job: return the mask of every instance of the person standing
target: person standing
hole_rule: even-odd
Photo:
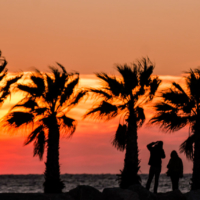
[[[167,166],[168,170],[167,173],[167,177],[168,175],[171,179],[172,185],[172,189],[173,191],[177,189],[179,189],[179,178],[182,178],[183,176],[183,164],[181,158],[180,158],[175,150],[174,149],[171,153],[171,157]]]
[[[148,180],[146,184],[146,189],[149,190],[153,177],[155,176],[154,193],[157,193],[158,184],[159,180],[160,172],[161,174],[161,169],[162,159],[166,158],[165,157],[165,153],[163,149],[163,142],[161,141],[156,141],[158,142],[153,142],[147,145],[147,147],[150,152],[150,156],[149,163],[150,167]]]

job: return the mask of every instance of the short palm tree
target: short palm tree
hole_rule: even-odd
[[[70,137],[74,132],[77,124],[75,119],[70,118],[66,115],[69,110],[76,105],[85,94],[86,92],[80,89],[79,92],[76,88],[79,81],[79,73],[67,73],[64,67],[57,63],[61,69],[50,67],[52,74],[42,73],[39,71],[31,74],[29,83],[25,84],[18,84],[18,89],[26,94],[24,98],[14,106],[4,119],[6,126],[18,129],[30,124],[29,129],[30,133],[25,142],[25,146],[33,141],[34,147],[33,156],[38,156],[42,160],[45,148],[47,149],[47,156],[45,173],[44,192],[47,193],[61,193],[64,186],[63,182],[60,179],[59,152],[59,141],[61,132],[62,134],[68,133]]]
[[[134,63],[132,67],[127,65],[123,65],[117,66],[117,71],[120,73],[121,77],[119,78],[115,76],[110,76],[104,73],[99,73],[95,75],[102,80],[104,85],[99,89],[90,89],[90,91],[100,98],[99,103],[86,113],[85,117],[89,116],[95,118],[100,119],[109,120],[115,117],[120,114],[124,116],[124,120],[123,124],[119,124],[113,143],[114,146],[121,151],[126,150],[125,158],[124,163],[124,167],[119,176],[119,182],[121,188],[126,188],[133,184],[140,183],[140,178],[138,174],[140,167],[139,165],[140,161],[138,157],[138,153],[137,132],[139,127],[141,127],[145,120],[145,116],[143,106],[153,99],[153,97],[161,81],[156,76],[152,76],[154,66],[151,61],[147,58],[143,58],[140,62]]]
[[[192,134],[190,134],[186,141],[183,142],[180,147],[180,151],[185,153],[187,158],[193,161],[193,170],[191,190],[200,189],[200,128],[200,69],[190,70],[185,78],[186,83],[186,87],[185,89],[175,82],[172,83],[172,88],[162,91],[161,95],[162,99],[156,103],[155,107],[156,113],[150,121],[151,124],[156,124],[160,126],[160,128],[167,132],[173,132],[179,130],[187,125],[189,126]]]

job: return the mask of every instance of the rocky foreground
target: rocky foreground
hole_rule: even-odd
[[[78,186],[74,189],[73,189],[66,193],[58,194],[53,194],[31,193],[1,193],[0,196],[0,200],[200,200],[200,190],[188,192],[188,193],[183,194],[178,190],[170,192],[154,194],[148,191],[143,187],[140,185],[135,185],[131,186],[127,189],[113,188],[106,188],[101,192],[100,192],[96,189],[90,186],[86,186],[82,185],[83,186]]]

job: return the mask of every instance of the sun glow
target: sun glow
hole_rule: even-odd
[[[60,153],[61,173],[118,173],[123,166],[124,153],[116,150],[111,144],[115,132],[120,121],[120,116],[108,122],[96,121],[90,118],[83,120],[83,116],[88,109],[97,101],[90,98],[82,101],[68,113],[68,116],[78,120],[78,125],[74,134],[70,139],[66,139],[65,135],[61,133]],[[2,129],[0,135],[0,144],[3,151],[7,152],[7,156],[0,159],[0,170],[2,174],[15,173],[38,173],[42,173],[44,169],[43,163],[39,162],[39,159],[32,157],[33,148],[31,144],[24,147],[23,144],[27,134],[26,130],[14,131],[16,132]],[[163,161],[163,166],[167,164],[170,151],[174,149],[178,150],[179,144],[187,137],[188,133],[187,128],[172,135],[164,134],[156,127],[150,127],[145,125],[138,130],[138,141],[140,153],[141,165],[141,173],[148,173],[148,160],[149,154],[146,148],[146,144],[150,143],[153,140],[163,140],[167,158]],[[97,88],[101,86],[101,82],[97,79],[95,75],[81,75],[80,78],[79,87],[89,88],[90,87]],[[14,105],[23,98],[23,94],[15,92],[11,97],[9,97],[1,108],[0,117],[3,117],[10,109]],[[172,81],[175,81],[183,85],[184,81],[181,77],[175,76],[158,76],[163,81],[159,87],[159,91],[171,85]],[[152,116],[153,111],[151,106],[145,106],[146,122]],[[190,172],[192,168],[187,164],[186,172]],[[184,155],[181,155],[184,162],[187,162]],[[167,169],[163,167],[163,173]]]

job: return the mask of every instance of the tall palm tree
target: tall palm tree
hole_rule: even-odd
[[[137,132],[138,128],[141,127],[145,120],[145,116],[143,106],[147,103],[152,100],[155,93],[161,81],[156,76],[152,76],[154,66],[148,58],[144,58],[140,61],[138,61],[131,66],[126,65],[120,65],[116,67],[121,76],[120,78],[114,76],[110,76],[105,73],[97,73],[96,76],[102,80],[104,85],[99,89],[91,89],[90,91],[94,93],[97,97],[101,97],[99,103],[86,113],[85,117],[89,116],[94,118],[108,120],[112,119],[118,115],[122,115],[124,118],[123,124],[119,124],[113,143],[114,146],[121,151],[126,150],[124,163],[124,167],[119,177],[119,183],[121,188],[126,188],[133,184],[140,183],[140,178],[138,174],[140,167],[139,165],[140,161],[138,157],[138,153]]]
[[[30,81],[26,84],[18,84],[18,89],[26,94],[24,98],[14,106],[10,112],[4,117],[5,125],[18,129],[30,124],[29,129],[30,133],[25,142],[25,146],[33,141],[34,147],[33,156],[39,156],[40,160],[43,158],[45,147],[47,150],[47,154],[45,174],[44,191],[46,193],[61,193],[64,186],[63,182],[60,179],[59,152],[59,141],[61,133],[66,134],[70,137],[74,133],[77,124],[76,120],[66,116],[70,109],[76,105],[85,94],[86,92],[80,89],[76,90],[79,80],[79,73],[67,73],[64,67],[58,63],[57,63],[61,70],[54,67],[50,67],[52,74],[42,73],[38,70],[30,75]]]
[[[163,91],[162,91],[161,95],[162,99],[156,103],[155,107],[156,113],[150,121],[151,124],[156,124],[160,126],[160,128],[167,132],[172,132],[177,131],[184,127],[188,125],[191,133],[187,139],[180,146],[180,151],[185,153],[187,158],[193,161],[193,170],[191,190],[200,189],[200,128],[200,69],[196,69],[194,70],[190,70],[185,78],[186,84],[186,88],[181,87],[181,85],[175,82],[172,83],[172,87]]]

